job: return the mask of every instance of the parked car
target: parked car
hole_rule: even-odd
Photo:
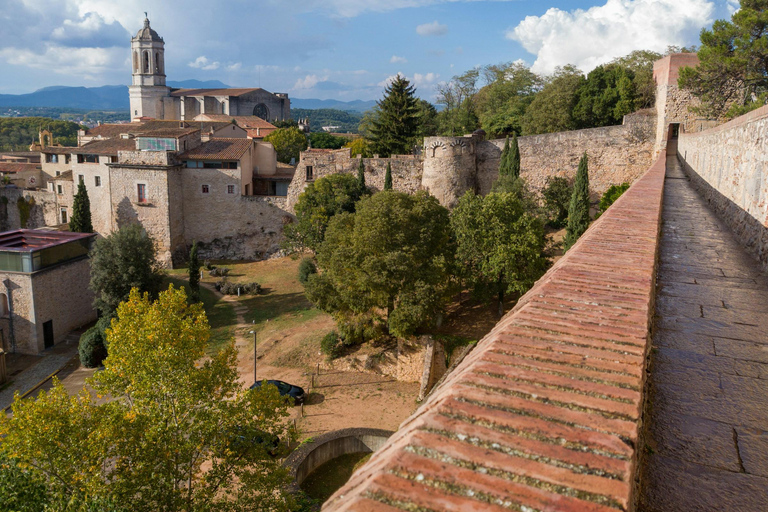
[[[279,453],[280,439],[278,436],[265,432],[259,429],[237,426],[229,437],[228,445],[230,450],[240,453],[246,453],[255,448],[262,447],[270,456],[274,457]]]
[[[277,380],[265,380],[267,381],[258,381],[253,384],[250,389],[260,388],[264,382],[271,384],[276,386],[281,396],[293,398],[295,406],[304,403],[306,396],[304,389],[298,386],[293,385],[283,381]]]

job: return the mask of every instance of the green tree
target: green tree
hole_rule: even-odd
[[[656,90],[656,83],[653,77],[653,64],[664,56],[660,53],[647,50],[636,50],[625,56],[612,60],[611,64],[626,68],[632,71],[635,74],[633,80],[637,96],[635,106],[638,109],[654,107]]]
[[[93,228],[91,218],[90,203],[85,183],[81,182],[78,185],[78,190],[73,199],[73,204],[72,215],[69,224],[70,231],[81,233],[93,233]]]
[[[500,158],[499,171],[499,177],[504,176],[510,175],[510,164],[509,160],[510,150],[510,141],[509,136],[507,136],[502,150]]]
[[[418,128],[417,133],[417,138],[423,140],[423,138],[437,135],[438,131],[438,113],[435,107],[427,101],[422,99],[417,99],[418,117],[417,124]]]
[[[599,218],[624,192],[630,188],[630,184],[625,182],[619,185],[611,185],[601,197],[598,207],[598,211],[595,217],[595,219]]]
[[[305,134],[297,127],[279,128],[263,138],[265,142],[270,142],[275,148],[277,155],[277,160],[284,163],[290,163],[293,158],[298,163],[301,151],[307,150],[307,139]]]
[[[306,250],[316,251],[325,238],[326,229],[331,218],[339,213],[355,211],[355,206],[361,196],[358,181],[355,177],[349,174],[331,174],[311,182],[299,197],[295,207],[296,221],[284,227],[284,248],[291,252],[296,252]]]
[[[511,193],[492,193],[483,198],[469,191],[460,200],[458,206],[451,212],[451,224],[457,243],[456,264],[465,283],[469,284],[477,297],[497,300],[499,316],[503,316],[505,295],[513,293],[524,294],[546,270],[546,259],[543,254],[545,236],[542,223],[536,216],[526,212],[525,204]]]
[[[444,106],[438,115],[439,134],[447,136],[461,135],[472,132],[477,129],[479,123],[477,115],[475,99],[478,91],[477,86],[480,73],[479,69],[471,69],[461,75],[454,76],[449,82],[437,84],[437,103]]]
[[[383,99],[377,102],[378,114],[372,123],[370,136],[374,152],[384,157],[394,154],[409,154],[417,139],[419,115],[419,110],[414,88],[405,77],[398,75],[392,82],[385,87]]]
[[[573,116],[573,111],[578,101],[579,92],[586,80],[581,71],[572,65],[558,67],[540,91],[535,96],[528,107],[521,121],[522,134],[529,135],[573,130],[577,127]]]
[[[347,143],[347,139],[343,137],[339,137],[325,132],[317,132],[315,133],[311,133],[309,137],[312,147],[320,149],[340,149]]]
[[[634,73],[629,69],[616,65],[599,66],[589,73],[585,82],[579,90],[579,98],[573,110],[573,118],[577,128],[589,128],[621,124],[624,115],[631,113],[635,110],[637,98],[634,82]]]
[[[508,174],[516,178],[520,177],[521,166],[519,145],[517,135],[516,133],[513,137],[510,147],[508,159]]]
[[[18,512],[37,512],[53,509],[47,485],[44,479],[34,471],[24,467],[16,459],[5,456],[0,452],[0,510]]]
[[[527,109],[544,83],[543,79],[533,72],[524,64],[515,62],[484,66],[481,71],[485,85],[477,93],[475,101],[480,124],[490,138],[512,133],[521,134],[521,121]]]
[[[768,0],[740,0],[741,8],[732,15],[731,21],[716,20],[711,29],[703,29],[700,36],[701,46],[698,51],[699,63],[696,68],[681,68],[678,86],[691,92],[701,100],[702,104],[696,111],[711,118],[736,116],[763,105],[768,95],[768,14]]]
[[[198,249],[197,242],[194,240],[190,250],[188,262],[188,271],[190,291],[190,300],[195,303],[200,301],[200,271],[201,265],[198,256]]]
[[[545,186],[542,190],[542,196],[544,200],[544,206],[546,211],[549,224],[553,227],[560,228],[564,226],[568,216],[568,211],[573,191],[573,188],[565,177],[549,177],[546,181]]]
[[[384,190],[392,190],[392,176],[391,165],[389,161],[387,164],[384,182]]]
[[[113,316],[119,304],[127,299],[132,288],[149,293],[152,298],[156,297],[161,288],[164,277],[164,273],[156,259],[154,241],[140,224],[129,224],[96,241],[91,252],[91,274],[90,287],[96,295],[94,306],[100,310],[102,314],[109,317]]]
[[[284,490],[289,480],[288,471],[267,453],[274,447],[267,440],[292,435],[286,430],[287,404],[273,385],[256,390],[243,389],[237,377],[237,352],[233,342],[212,357],[206,354],[210,329],[201,303],[188,305],[184,291],[170,287],[155,302],[133,290],[128,301],[118,307],[117,318],[107,332],[110,354],[103,369],[87,382],[98,395],[112,397],[110,401],[97,403],[86,388],[77,396],[70,396],[57,380],[51,391],[41,393],[36,400],[14,400],[12,418],[0,417],[1,452],[16,454],[16,459],[45,480],[49,489],[70,504],[67,510],[112,510],[118,507],[138,511],[291,510],[292,499]]]
[[[346,143],[344,147],[346,148],[350,148],[350,156],[353,158],[359,155],[363,158],[372,158],[373,154],[371,148],[370,141],[364,138],[358,138],[353,140]]]
[[[447,301],[451,287],[449,271],[452,259],[452,248],[448,212],[435,198],[424,192],[411,195],[387,190],[361,200],[355,214],[346,213],[335,216],[329,224],[325,240],[317,252],[318,265],[323,272],[309,276],[306,290],[308,298],[321,309],[334,315],[343,337],[370,330],[369,326],[376,322],[385,323],[390,333],[400,337],[410,335],[419,327],[433,324]]]
[[[589,209],[590,209],[588,168],[588,158],[585,152],[579,163],[568,212],[568,220],[564,242],[564,246],[566,250],[570,248],[587,229],[589,227],[590,219]]]
[[[365,176],[365,169],[364,160],[362,157],[359,159],[359,163],[357,173],[357,185],[361,196],[367,192],[367,188]]]

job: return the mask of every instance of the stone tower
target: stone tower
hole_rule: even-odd
[[[164,119],[164,98],[170,97],[170,90],[166,85],[166,78],[164,64],[164,41],[150,26],[149,18],[145,18],[143,27],[131,41],[132,63],[132,84],[129,89],[131,115],[132,119],[147,117],[158,119]]]

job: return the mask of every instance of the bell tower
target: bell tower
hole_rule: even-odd
[[[170,90],[166,85],[166,78],[164,64],[164,40],[150,26],[150,22],[145,12],[144,26],[131,40],[132,84],[129,88],[131,118],[147,117],[158,119],[164,119],[164,98],[170,97]]]

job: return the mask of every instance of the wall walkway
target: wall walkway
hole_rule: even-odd
[[[649,449],[644,462],[641,511],[765,511],[768,506],[768,295],[768,276],[761,272],[759,263],[744,250],[728,226],[713,213],[683,173],[677,158],[669,156],[663,210],[663,224],[658,275],[659,279],[650,379],[648,434]]]
[[[479,344],[389,441],[324,506],[325,511],[472,510],[578,511],[603,512],[633,509],[651,314],[653,310],[655,269],[665,165],[662,157],[584,234],[577,244],[539,281]]]

